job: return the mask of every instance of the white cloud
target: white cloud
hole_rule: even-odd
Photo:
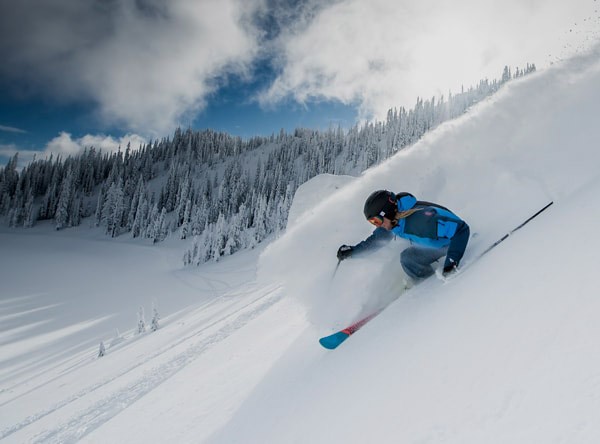
[[[289,96],[300,102],[317,99],[338,100],[347,104],[358,103],[363,117],[384,117],[387,110],[395,105],[412,106],[417,96],[428,97],[460,91],[461,85],[471,86],[483,78],[499,78],[504,65],[524,67],[527,62],[534,62],[539,67],[560,55],[568,45],[576,47],[586,38],[592,37],[591,28],[598,29],[598,14],[593,14],[593,4],[586,0],[561,1],[555,0],[509,0],[502,2],[491,0],[476,0],[442,1],[344,0],[322,10],[309,25],[301,29],[293,29],[282,36],[280,42],[282,54],[281,76],[259,97],[263,104],[275,103]],[[587,29],[576,38],[568,31],[578,20],[581,29],[586,17]]]
[[[541,66],[587,36],[583,28],[598,28],[597,2],[589,0],[421,0],[186,0],[52,1],[21,0],[0,11],[0,82],[24,93],[33,92],[69,102],[78,101],[97,105],[98,115],[106,124],[123,126],[133,132],[155,137],[171,132],[176,125],[187,126],[216,90],[225,74],[250,75],[249,67],[268,51],[281,65],[281,75],[259,99],[263,105],[291,97],[300,102],[315,99],[336,100],[360,106],[363,116],[380,115],[392,106],[412,105],[417,95],[424,97],[455,91],[484,77],[499,77],[504,64],[522,66],[529,61]],[[262,18],[263,29],[257,29],[256,14]],[[276,42],[264,41],[273,35],[278,35]]]
[[[101,107],[103,117],[109,120],[120,120],[128,123],[133,130],[151,129],[160,133],[171,129],[189,114],[205,106],[206,96],[214,91],[216,78],[224,72],[243,73],[258,50],[257,41],[239,24],[243,17],[241,4],[234,0],[205,0],[201,2],[186,0],[169,2],[169,18],[167,23],[159,23],[155,26],[144,17],[124,14],[115,37],[107,41],[94,59],[89,61],[91,80]]]
[[[0,131],[8,132],[13,133],[25,134],[26,132],[26,131],[21,129],[9,126],[1,125],[0,126]]]
[[[31,151],[27,151],[19,150],[18,146],[14,144],[0,144],[0,167],[4,167],[8,160],[18,153],[17,169],[21,170],[20,169],[31,162],[34,158],[40,154],[39,152]]]
[[[0,144],[0,157],[4,157],[9,158],[13,156],[19,151],[16,145],[14,144]]]
[[[83,152],[85,148],[93,147],[97,150],[101,150],[105,153],[117,152],[120,148],[124,153],[129,143],[131,150],[136,150],[149,142],[143,137],[136,134],[127,134],[119,138],[105,135],[88,135],[78,138],[73,138],[71,134],[66,132],[61,132],[58,136],[49,141],[43,151],[27,150],[20,149],[16,144],[0,144],[0,159],[4,159],[8,160],[18,153],[18,168],[20,169],[27,165],[35,159],[48,159],[52,154],[55,158],[60,155],[63,159],[69,156],[75,156]]]
[[[183,122],[188,114],[204,106],[207,95],[214,91],[218,77],[226,73],[243,74],[258,51],[258,36],[248,24],[248,18],[260,0],[128,0],[104,2],[84,2],[61,0],[40,3],[34,0],[21,0],[2,10],[0,17],[0,79],[4,77],[35,91],[68,101],[81,100],[95,102],[98,107],[98,115],[107,123],[124,125],[133,131],[151,135],[161,135]]]
[[[66,132],[62,132],[56,137],[49,142],[43,152],[44,158],[51,154],[60,155],[63,157],[76,155],[82,152],[85,148],[93,147],[104,152],[116,152],[119,148],[124,151],[129,143],[131,149],[135,150],[148,142],[143,137],[136,134],[128,134],[118,139],[113,138],[112,136],[98,135],[86,135],[80,138],[73,138],[72,135]]]
[[[57,137],[53,139],[48,143],[45,151],[44,152],[48,154],[53,153],[59,155],[66,156],[78,154],[81,150],[82,147],[75,141],[72,139],[71,134],[65,132],[61,132]]]

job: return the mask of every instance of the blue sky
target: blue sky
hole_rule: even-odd
[[[268,106],[260,105],[256,100],[256,93],[269,85],[263,78],[261,81],[248,83],[235,77],[231,79],[214,94],[210,96],[206,107],[197,113],[189,126],[196,128],[210,128],[245,137],[250,137],[256,135],[269,135],[283,128],[289,132],[298,127],[321,129],[339,125],[348,128],[356,122],[357,116],[357,110],[355,104],[344,104],[337,100],[323,100],[315,99],[302,103],[288,98]],[[276,77],[268,76],[271,80]]]
[[[582,51],[599,37],[598,0],[508,0],[501,2],[490,0],[424,0],[420,2],[401,0],[165,0],[54,0],[50,2],[0,0],[0,121],[0,165],[18,150],[24,162],[34,154],[42,157],[51,153],[74,154],[90,143],[109,151],[132,140],[132,145],[170,135],[177,126],[201,129],[209,127],[245,137],[301,127],[324,128],[339,124],[346,128],[358,121],[384,117],[388,109],[395,106],[411,107],[418,97],[438,96],[477,83],[481,78],[499,78],[504,65],[524,67],[530,61],[542,69],[575,52]]]
[[[338,125],[347,128],[354,124],[357,118],[357,109],[353,104],[346,105],[336,100],[315,100],[305,103],[299,103],[290,98],[268,107],[262,106],[254,99],[258,86],[233,78],[229,85],[225,85],[208,97],[207,104],[189,119],[182,120],[181,126],[199,129],[210,128],[246,138],[257,135],[269,135],[283,128],[289,132],[298,127],[322,129]],[[66,131],[75,139],[91,134],[99,133],[121,137],[128,133],[127,126],[100,124],[94,113],[95,108],[93,104],[79,103],[57,103],[37,97],[24,99],[5,97],[0,98],[0,145],[13,144],[23,150],[40,150],[61,132]],[[163,134],[170,135],[169,131]]]

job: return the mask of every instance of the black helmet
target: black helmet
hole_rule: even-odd
[[[391,220],[394,220],[397,211],[396,194],[386,190],[379,190],[372,193],[367,199],[364,205],[364,214],[367,220],[368,219],[378,216],[386,217]]]

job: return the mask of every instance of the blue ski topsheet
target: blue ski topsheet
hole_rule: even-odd
[[[340,331],[331,335],[323,337],[318,341],[324,348],[329,349],[335,349],[349,337],[349,334]]]

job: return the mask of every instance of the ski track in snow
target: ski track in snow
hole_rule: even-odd
[[[4,439],[43,418],[58,411],[68,405],[121,378],[128,373],[144,365],[175,347],[200,336],[212,327],[225,322],[218,330],[192,345],[166,362],[152,369],[132,383],[99,401],[95,402],[91,407],[79,412],[67,422],[53,429],[41,433],[34,437],[32,443],[62,443],[75,442],[91,432],[124,410],[197,359],[208,349],[224,340],[275,305],[283,297],[280,287],[264,289],[263,294],[250,302],[171,344],[166,348],[146,357],[146,359],[105,380],[91,386],[65,399],[46,410],[30,416],[21,422],[0,432],[0,440]],[[226,321],[237,315],[230,323]],[[230,299],[227,295],[222,299]]]

